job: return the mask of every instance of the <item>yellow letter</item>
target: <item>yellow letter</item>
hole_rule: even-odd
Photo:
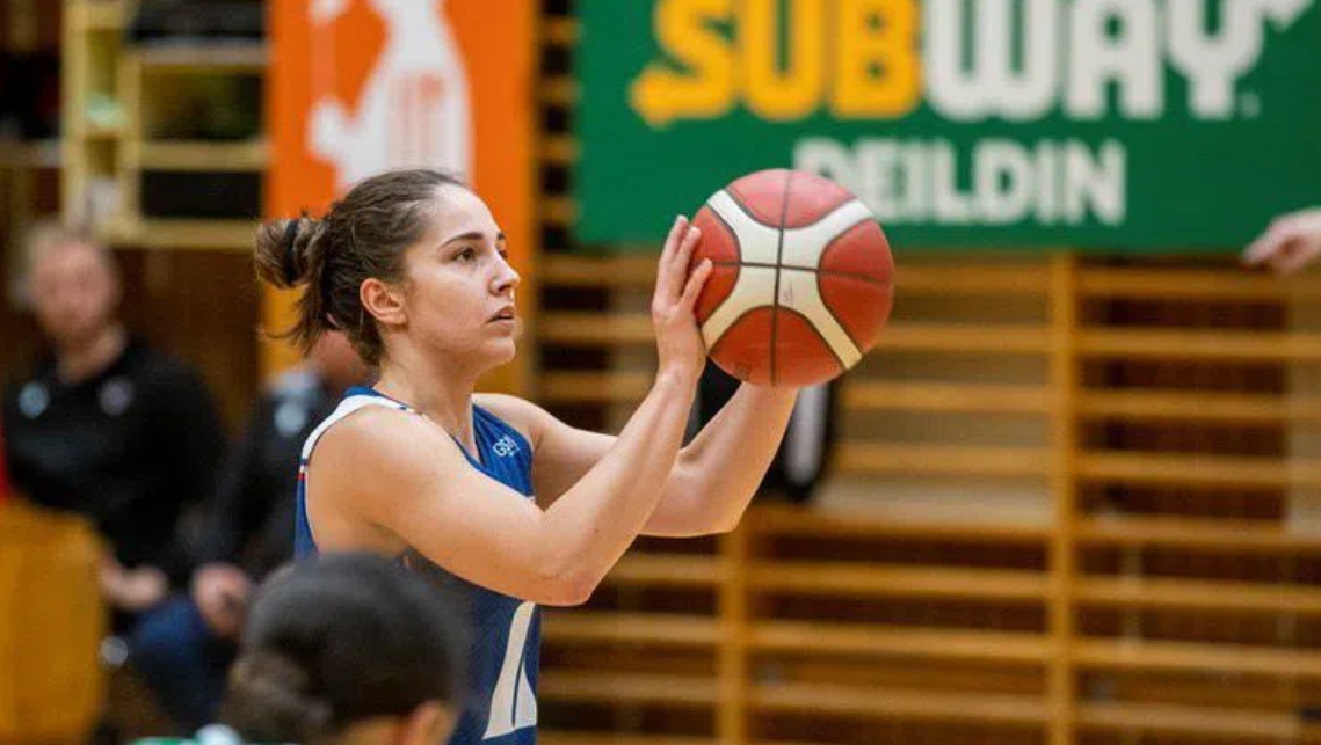
[[[917,47],[917,14],[914,0],[839,0],[838,5],[835,86],[832,109],[839,118],[898,118],[911,112],[919,104],[921,89],[921,72]]]
[[[655,28],[660,47],[675,62],[653,61],[634,82],[630,90],[630,102],[634,110],[652,126],[663,126],[678,118],[712,118],[728,112],[734,101],[734,61],[729,42],[710,28],[709,20],[729,18],[733,0],[658,0],[655,12]]]
[[[790,0],[790,18],[785,20],[787,40],[784,64],[780,65],[780,27],[777,0],[744,0],[745,11],[741,24],[741,44],[746,74],[744,82],[747,105],[751,112],[764,119],[778,121],[801,119],[815,110],[821,101],[823,91],[824,43],[824,13],[822,0]]]

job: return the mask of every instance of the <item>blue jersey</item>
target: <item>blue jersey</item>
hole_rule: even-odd
[[[536,741],[537,706],[535,697],[539,661],[540,615],[537,605],[468,583],[433,564],[411,549],[399,558],[404,564],[455,590],[468,606],[469,630],[473,644],[468,662],[466,699],[449,745],[534,745]],[[531,476],[532,451],[528,442],[519,432],[486,410],[473,406],[473,421],[478,457],[474,457],[460,446],[471,467],[533,499]],[[304,447],[298,481],[295,557],[314,556],[318,551],[306,514],[306,466],[321,435],[338,421],[364,406],[382,406],[410,412],[414,410],[367,387],[350,388],[340,406],[311,433]]]

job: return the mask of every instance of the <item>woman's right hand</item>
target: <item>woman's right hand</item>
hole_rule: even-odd
[[[712,270],[711,260],[705,260],[689,273],[691,254],[700,238],[700,230],[690,224],[686,217],[678,216],[668,235],[660,259],[651,311],[657,338],[660,374],[675,376],[685,382],[695,384],[704,366],[707,351],[694,314],[696,301]]]

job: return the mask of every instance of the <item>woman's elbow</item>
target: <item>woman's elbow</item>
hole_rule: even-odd
[[[543,573],[539,580],[538,603],[547,606],[565,607],[578,606],[586,603],[603,579],[604,575],[582,567],[572,567],[561,570],[554,570]]]

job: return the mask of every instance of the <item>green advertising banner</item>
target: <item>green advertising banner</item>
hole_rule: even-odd
[[[745,172],[789,166],[823,174],[848,187],[870,206],[898,248],[1063,247],[1125,252],[1237,251],[1279,213],[1321,201],[1321,0],[578,0],[582,37],[577,51],[579,159],[574,179],[580,241],[653,248],[676,213],[692,214],[711,193]]]

